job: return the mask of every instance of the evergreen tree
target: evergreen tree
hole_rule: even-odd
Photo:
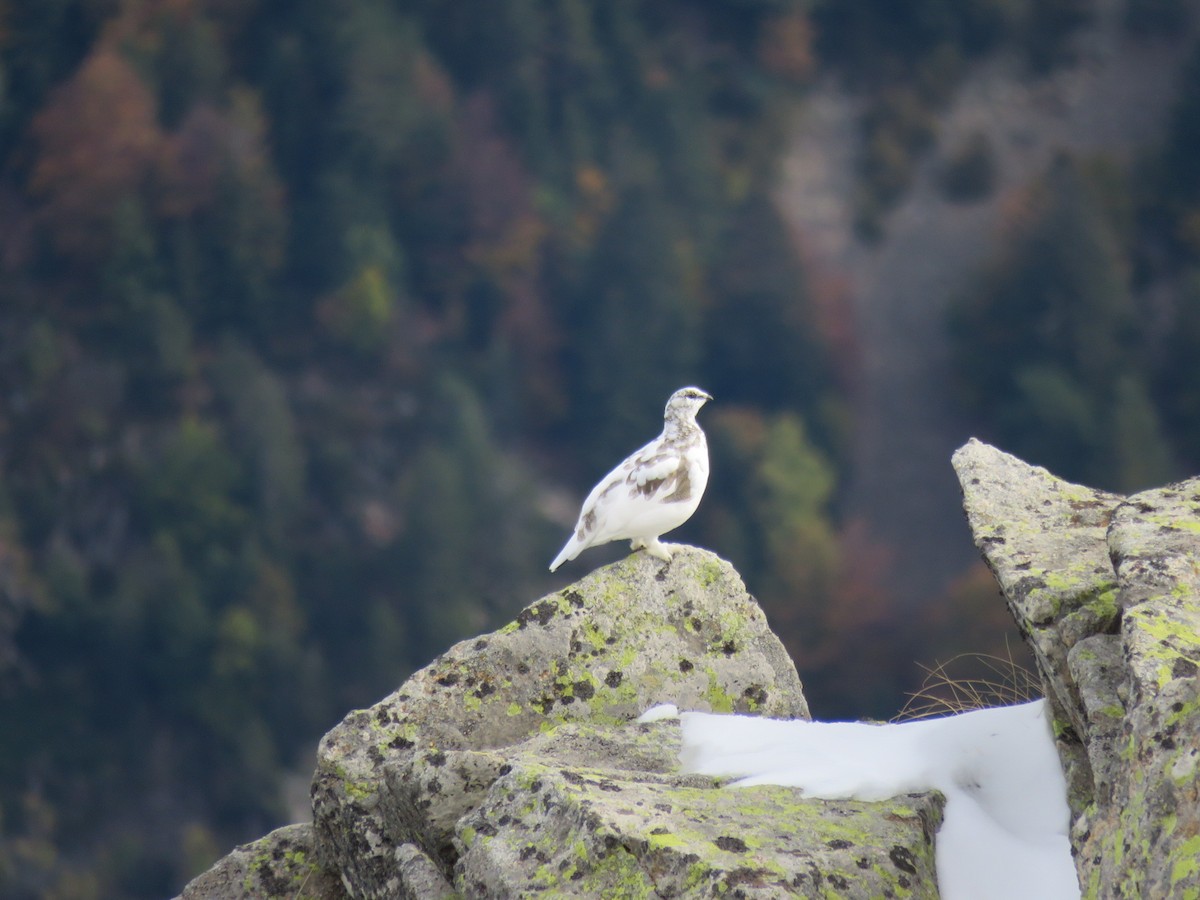
[[[1130,264],[1113,219],[1096,184],[1079,163],[1064,158],[1056,163],[1034,194],[1028,218],[1016,223],[1008,242],[973,287],[952,309],[950,326],[962,378],[960,389],[964,405],[997,441],[1018,454],[1075,480],[1116,486],[1124,480],[1113,425],[1113,410],[1129,403],[1130,376],[1139,369],[1139,337],[1129,279]],[[1152,454],[1160,460],[1166,451],[1162,447]]]

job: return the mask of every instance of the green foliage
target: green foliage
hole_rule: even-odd
[[[1127,492],[1166,481],[1179,474],[1179,458],[1196,458],[1190,390],[1197,337],[1193,324],[1195,303],[1182,280],[1169,286],[1167,313],[1159,323],[1147,325],[1147,307],[1130,275],[1145,240],[1156,240],[1158,219],[1132,216],[1131,190],[1146,191],[1146,183],[1119,176],[1110,165],[1060,160],[1033,192],[1007,243],[970,292],[960,297],[952,311],[950,328],[958,353],[961,399],[983,429],[1020,454],[1074,479]]]
[[[1179,470],[1159,414],[1141,377],[1128,373],[1118,381],[1115,388],[1109,422],[1112,433],[1112,469],[1115,473],[1118,489],[1128,493],[1161,485],[1173,479]]]
[[[1118,486],[1126,481],[1114,415],[1123,391],[1146,389],[1139,375],[1137,319],[1128,281],[1129,267],[1107,183],[1097,179],[1096,172],[1066,158],[1058,162],[1030,199],[1029,212],[1013,229],[1010,240],[968,293],[960,298],[952,311],[951,330],[958,352],[962,401],[980,421],[990,422],[998,441],[1015,452],[1076,480]],[[1156,434],[1144,437],[1153,444]]]
[[[32,391],[42,391],[63,367],[63,351],[61,338],[52,324],[44,319],[38,319],[29,327],[23,349],[26,381]]]
[[[802,669],[813,666],[827,649],[831,637],[828,600],[839,565],[838,541],[828,513],[835,485],[835,472],[828,458],[811,443],[802,421],[790,412],[767,417],[753,411],[734,407],[716,410],[707,418],[713,471],[707,496],[697,518],[705,546],[719,546],[740,571],[756,573],[754,591]]]
[[[530,493],[529,475],[519,470],[495,442],[477,394],[467,385],[448,375],[434,384],[428,398],[432,412],[432,431],[399,482],[399,493],[410,525],[398,548],[408,580],[408,595],[421,600],[410,607],[409,644],[415,656],[427,655],[428,648],[444,646],[500,624],[493,619],[495,607],[520,599],[504,595],[527,574],[528,561],[537,557],[532,510],[521,500]]]
[[[248,523],[248,512],[235,492],[242,477],[238,460],[228,451],[214,424],[188,417],[182,420],[166,438],[161,451],[140,474],[137,505],[148,528],[161,521],[176,536],[186,556],[193,558],[209,555],[231,556],[243,537]]]
[[[734,209],[720,238],[713,263],[714,281],[705,318],[705,382],[723,404],[752,404],[771,409],[797,408],[815,425],[818,438],[823,438],[820,408],[830,395],[828,353],[817,332],[805,273],[775,207],[765,198],[757,195]]]
[[[390,344],[390,330],[395,321],[402,296],[398,286],[404,279],[399,250],[387,229],[355,226],[348,233],[347,242],[350,246],[346,255],[354,269],[348,280],[318,305],[318,318],[337,342],[367,360],[376,357]]]
[[[380,176],[385,175],[408,163],[415,148],[446,127],[445,111],[432,104],[428,92],[435,90],[436,68],[421,39],[419,26],[411,19],[398,14],[389,3],[375,0],[353,5],[341,23],[336,36],[338,51],[345,61],[344,91],[339,104],[339,131],[349,145],[344,149],[349,159]]]
[[[253,493],[251,498],[258,527],[274,546],[282,547],[302,507],[306,482],[306,459],[283,382],[248,347],[228,339],[220,347],[212,367],[212,378],[219,398],[225,406],[230,438],[239,458],[247,462],[249,470],[245,475]]]
[[[630,443],[630,435],[644,433],[647,417],[646,396],[666,398],[677,386],[693,381],[699,355],[699,297],[689,293],[684,271],[686,249],[671,240],[683,230],[659,197],[637,189],[624,198],[598,239],[575,303],[578,312],[572,328],[578,349],[574,363],[577,396],[586,400],[578,409],[580,430],[588,420],[594,437],[597,469],[614,456],[613,448]],[[624,361],[619,367],[612,364],[615,354]]]

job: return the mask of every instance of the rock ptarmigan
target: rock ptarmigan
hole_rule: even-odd
[[[672,551],[658,540],[661,535],[682,525],[696,510],[708,481],[709,463],[706,437],[696,422],[696,413],[711,396],[698,387],[684,387],[672,394],[665,408],[663,433],[625,460],[596,485],[585,501],[572,536],[548,568],[553,571],[588,547],[623,539],[631,540],[631,550],[644,549],[655,557],[669,561]]]

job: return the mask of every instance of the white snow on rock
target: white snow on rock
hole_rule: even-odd
[[[1065,782],[1042,700],[1016,706],[982,709],[948,717],[884,725],[790,721],[691,712],[682,714],[683,747],[680,758],[685,771],[738,778],[732,786],[772,784],[800,787],[813,798],[879,800],[901,794],[936,789],[946,796],[944,819],[935,844],[940,893],[948,900],[1066,900],[1080,896],[1068,835],[1069,819]]]

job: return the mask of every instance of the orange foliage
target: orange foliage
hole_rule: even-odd
[[[808,80],[815,68],[816,60],[813,50],[814,31],[811,23],[803,13],[792,13],[763,22],[759,43],[759,59],[766,70],[779,77],[799,82]]]
[[[58,249],[69,256],[93,262],[107,250],[108,229],[114,209],[123,198],[138,195],[147,184],[161,152],[164,137],[156,122],[155,98],[130,65],[115,50],[102,45],[93,50],[72,78],[55,90],[44,108],[33,121],[31,132],[37,151],[30,179],[30,190],[41,202],[41,219]]]

